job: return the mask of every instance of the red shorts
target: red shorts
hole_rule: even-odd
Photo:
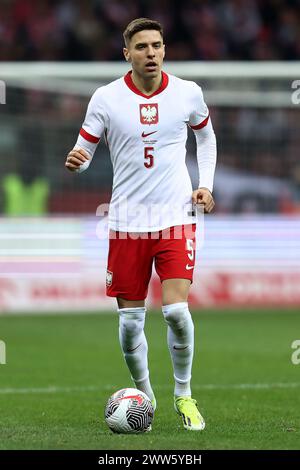
[[[116,232],[110,231],[108,262],[106,281],[106,292],[108,296],[123,298],[127,300],[144,300],[147,295],[149,282],[151,277],[153,260],[154,261],[156,270],[161,282],[167,279],[178,278],[187,279],[192,282],[195,259],[195,240],[196,224],[177,226],[157,232],[137,233]]]

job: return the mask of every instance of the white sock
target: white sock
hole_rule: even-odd
[[[175,385],[174,396],[191,396],[191,390],[190,385],[192,365],[194,349],[194,327],[190,312],[189,311],[187,302],[182,302],[163,306],[162,309],[164,317],[168,325],[168,345],[172,361],[174,373]]]
[[[118,309],[119,315],[119,339],[125,360],[131,374],[131,377],[135,384],[136,388],[144,392],[151,400],[155,397],[150,383],[148,365],[148,347],[146,338],[144,332],[144,328],[146,311],[146,307],[138,307],[136,308],[126,308]]]

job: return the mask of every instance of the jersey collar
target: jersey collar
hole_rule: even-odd
[[[132,77],[132,71],[130,71],[124,76],[124,80],[129,89],[138,95],[139,95],[147,99],[149,99],[165,90],[168,85],[169,79],[168,75],[164,72],[162,70],[162,81],[160,86],[154,93],[150,95],[146,95],[141,92],[135,85],[133,82]]]

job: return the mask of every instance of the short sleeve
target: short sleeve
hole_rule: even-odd
[[[209,119],[209,111],[207,106],[204,100],[202,91],[201,87],[196,84],[197,83],[192,82],[191,84],[190,107],[189,121],[188,123],[190,127],[194,130],[200,129],[206,126]]]
[[[88,106],[86,115],[82,127],[80,131],[80,136],[86,140],[91,143],[97,144],[98,143],[105,128],[106,115],[105,110],[102,93],[102,88],[98,88],[92,96]]]

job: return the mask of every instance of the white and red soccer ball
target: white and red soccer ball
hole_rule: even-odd
[[[105,420],[109,428],[116,433],[136,433],[147,432],[151,430],[151,425],[154,414],[154,410],[150,399],[145,393],[133,388],[125,388],[114,393],[108,400],[105,410]]]

